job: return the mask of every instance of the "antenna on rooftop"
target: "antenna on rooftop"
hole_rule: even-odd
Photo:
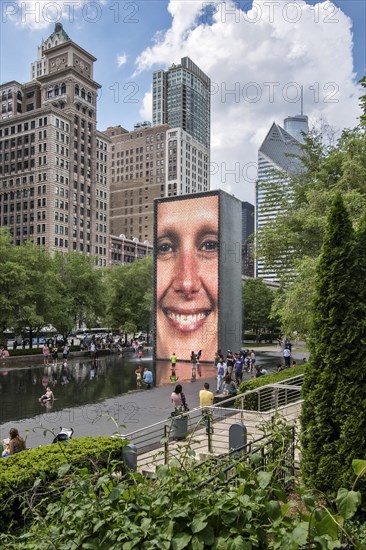
[[[303,116],[303,85],[301,85],[301,98],[300,96],[301,104],[301,116]]]

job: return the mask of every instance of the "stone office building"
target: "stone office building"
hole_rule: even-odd
[[[41,44],[38,53],[38,59],[31,67],[31,81],[25,84],[12,81],[0,85],[1,106],[0,133],[0,227],[8,227],[18,245],[29,239],[54,251],[79,251],[96,257],[96,265],[109,265],[109,185],[108,158],[109,138],[96,130],[97,91],[101,86],[93,79],[93,68],[96,58],[72,41],[58,22],[50,37]]]
[[[148,123],[136,124],[133,131],[129,132],[120,126],[108,128],[105,132],[111,142],[110,227],[112,236],[123,235],[123,239],[136,239],[141,243],[153,241],[153,202],[155,198],[195,193],[209,190],[208,155],[207,148],[181,128],[170,128],[167,124],[152,126]]]

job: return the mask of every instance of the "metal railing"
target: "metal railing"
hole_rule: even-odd
[[[259,437],[260,426],[272,419],[276,412],[291,421],[298,416],[302,402],[301,395],[301,387],[303,380],[303,374],[285,381],[261,387],[224,400],[220,404],[200,409],[194,409],[190,411],[129,433],[121,435],[137,447],[138,462],[141,468],[145,468],[151,463],[168,464],[173,457],[178,456],[182,449],[182,445],[191,447],[198,457],[203,454],[222,453],[222,448],[229,449],[228,434],[230,423],[242,423],[248,427],[248,434],[252,437],[252,441],[247,444],[249,448]],[[181,441],[174,439],[176,423],[185,418],[187,423],[185,433]]]
[[[256,463],[256,468],[264,469],[270,460],[276,460],[274,449],[275,444],[270,436],[263,436],[259,438],[227,453],[217,456],[211,456],[207,461],[196,466],[196,468],[200,468],[205,467],[207,471],[213,470],[215,473],[211,475],[197,487],[199,489],[211,483],[216,481],[220,484],[226,484],[234,479],[238,476],[237,467],[238,463],[244,462],[249,462],[254,455],[260,456]],[[294,453],[296,441],[295,432],[295,428],[293,425],[287,434],[285,448],[282,449],[281,458],[275,473],[277,480],[281,481],[284,487],[288,488],[292,485],[295,472],[295,453]]]

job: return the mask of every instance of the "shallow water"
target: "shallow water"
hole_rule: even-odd
[[[29,366],[3,361],[0,364],[0,425],[10,421],[16,421],[26,418],[32,418],[50,410],[55,411],[94,403],[135,390],[137,386],[135,370],[147,366],[153,371],[155,383],[159,385],[170,383],[170,364],[166,362],[159,362],[155,365],[150,353],[140,360],[132,353],[126,353],[122,355],[115,354],[99,358],[94,366],[89,358],[83,358],[69,361],[67,367],[63,367],[60,363],[56,366],[37,364],[32,357],[33,364]],[[257,354],[257,363],[262,365],[269,371],[275,370],[279,358]],[[191,363],[177,363],[176,372],[180,381],[191,380]],[[47,386],[51,387],[56,400],[51,404],[45,406],[39,402],[39,397],[44,394]],[[211,366],[202,364],[202,378],[214,377],[217,371]]]

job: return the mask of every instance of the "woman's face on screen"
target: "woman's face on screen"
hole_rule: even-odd
[[[206,350],[208,356],[215,352],[217,345],[218,313],[218,258],[219,252],[218,229],[218,196],[210,196],[194,199],[181,200],[159,203],[158,210],[157,241],[156,245],[157,253],[157,357],[166,358],[175,350],[178,358],[189,358],[191,351],[201,349]]]

